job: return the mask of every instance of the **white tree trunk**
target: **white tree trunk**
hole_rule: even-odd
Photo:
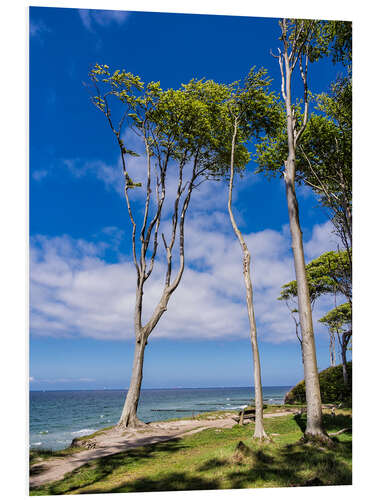
[[[231,164],[230,180],[228,198],[228,210],[233,229],[240,243],[243,254],[243,271],[246,290],[246,298],[248,314],[250,326],[250,334],[253,358],[254,385],[255,393],[255,427],[253,437],[257,439],[269,439],[264,429],[263,418],[263,399],[261,379],[261,371],[259,353],[257,339],[257,333],[253,300],[253,293],[250,272],[250,254],[247,246],[234,218],[232,210],[232,198],[234,171],[234,154],[238,125],[236,119],[235,121],[232,141]]]
[[[300,228],[297,199],[295,194],[294,177],[290,175],[294,168],[294,156],[288,158],[286,163],[285,180],[290,226],[298,295],[298,308],[300,320],[302,338],[303,356],[303,361],[306,392],[307,416],[307,424],[305,432],[305,436],[326,436],[322,424],[322,415],[320,389],[317,365],[315,342],[312,319],[311,305],[307,280],[301,228]]]
[[[304,98],[305,104],[302,125],[297,133],[296,123],[292,106],[291,78],[296,59],[291,63],[292,55],[288,55],[287,30],[287,24],[285,18],[282,23],[284,46],[284,53],[280,54],[279,61],[282,79],[282,92],[286,108],[286,119],[288,146],[288,155],[285,165],[284,177],[288,210],[297,287],[299,320],[301,329],[304,372],[305,380],[307,415],[307,424],[304,438],[317,437],[324,441],[329,439],[324,431],[322,423],[322,414],[320,388],[316,356],[315,340],[313,328],[311,305],[306,272],[302,235],[300,226],[298,202],[295,191],[295,169],[296,147],[299,138],[303,132],[308,120],[308,94],[306,74],[308,58],[306,53],[306,66],[304,72],[300,61],[301,76],[304,84]]]
[[[139,336],[135,343],[134,356],[131,379],[121,417],[118,423],[118,427],[139,427],[145,424],[139,420],[137,416],[137,411],[140,394],[143,375],[143,367],[145,347],[147,343],[146,337],[144,334]]]

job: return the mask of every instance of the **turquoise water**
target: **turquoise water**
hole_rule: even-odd
[[[70,445],[73,438],[92,433],[101,428],[116,424],[119,419],[127,391],[115,390],[78,390],[76,391],[30,391],[30,447],[38,448],[62,449]],[[145,422],[158,421],[173,418],[181,418],[208,411],[239,409],[253,402],[254,388],[206,388],[204,389],[148,389],[142,390],[138,410],[138,416]],[[285,395],[291,387],[264,387],[264,402],[271,404],[282,404]]]

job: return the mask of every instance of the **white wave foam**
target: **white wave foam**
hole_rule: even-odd
[[[223,409],[232,410],[236,410],[243,409],[247,407],[247,405],[235,406],[225,405],[227,406]]]
[[[81,435],[90,434],[97,431],[95,430],[97,429],[82,429],[80,430],[71,432],[72,435]]]
[[[32,443],[32,445],[36,446],[40,446],[42,443],[43,442],[34,442],[36,443]]]

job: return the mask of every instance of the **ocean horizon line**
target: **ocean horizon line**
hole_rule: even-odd
[[[188,390],[192,389],[194,390],[221,389],[254,389],[254,386],[216,386],[194,387],[188,387],[178,386],[176,387],[168,387],[146,388],[142,388],[141,391],[174,390]],[[129,388],[96,388],[94,389],[90,388],[84,389],[29,389],[29,392],[65,392],[100,391],[127,391]],[[284,388],[293,387],[292,385],[263,385],[262,388]]]

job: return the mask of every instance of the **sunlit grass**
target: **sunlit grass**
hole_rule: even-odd
[[[256,443],[251,439],[253,424],[242,426],[237,425],[231,429],[209,429],[186,437],[152,445],[145,446],[92,461],[69,474],[63,480],[32,490],[30,495],[152,491],[271,487],[351,484],[351,432],[348,431],[334,438],[335,446],[330,448],[299,443],[306,418],[289,416],[264,419],[266,430],[273,441],[269,443]],[[334,432],[351,425],[351,416],[342,414],[335,417],[324,415],[325,426],[328,432]],[[240,440],[250,449],[247,455],[239,456],[235,450]]]

